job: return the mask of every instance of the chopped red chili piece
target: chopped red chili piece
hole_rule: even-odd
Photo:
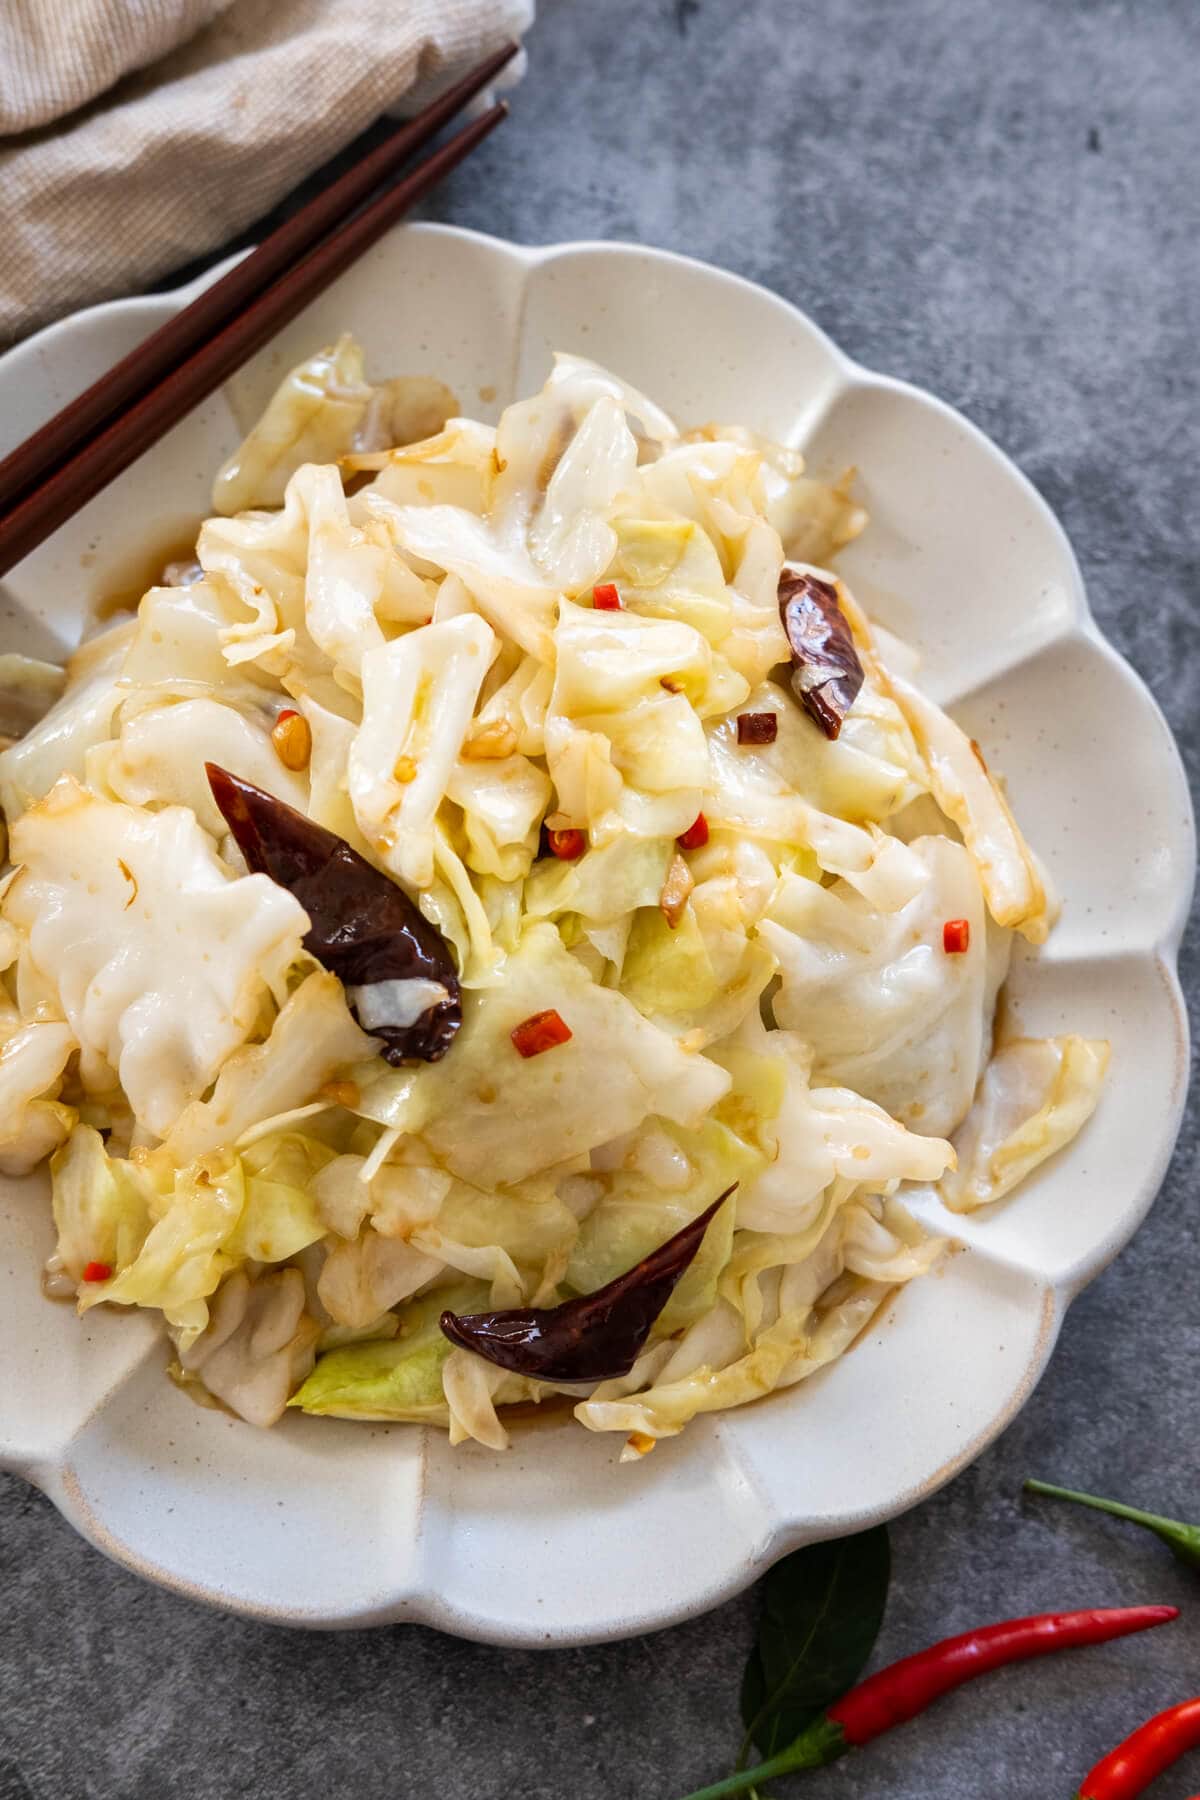
[[[709,841],[709,825],[702,810],[691,826],[676,839],[681,848],[690,850],[704,846]]]
[[[943,947],[946,954],[963,954],[969,949],[970,937],[970,925],[968,920],[960,918],[946,921],[943,927]]]
[[[108,1280],[111,1276],[113,1271],[109,1264],[97,1261],[90,1261],[84,1267],[82,1279],[86,1282],[102,1282]]]
[[[515,1047],[523,1058],[531,1058],[569,1041],[573,1035],[556,1009],[549,1009],[531,1016],[512,1029],[510,1036]]]
[[[587,847],[587,836],[582,830],[571,828],[561,830],[547,829],[547,844],[550,851],[556,858],[566,861],[574,860],[583,854]]]
[[[611,611],[624,610],[616,584],[602,583],[593,587],[593,609]]]
[[[777,736],[778,722],[777,714],[773,712],[740,714],[737,719],[737,740],[740,745],[756,745],[774,742]]]

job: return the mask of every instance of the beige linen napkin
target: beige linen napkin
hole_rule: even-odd
[[[531,21],[534,0],[0,0],[0,187],[5,222],[0,237],[0,344],[83,304],[132,291],[235,236],[382,113],[414,109]]]

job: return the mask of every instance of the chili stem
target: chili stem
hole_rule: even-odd
[[[726,1796],[748,1793],[775,1776],[819,1768],[834,1760],[849,1747],[839,1726],[822,1717],[790,1745],[770,1759],[749,1769],[739,1771],[716,1783],[689,1794],[684,1800],[725,1800]]]
[[[1152,1532],[1172,1550],[1180,1560],[1192,1567],[1200,1568],[1200,1528],[1115,1501],[1068,1489],[1034,1479],[1028,1479],[1024,1484],[1025,1491],[1035,1495],[1068,1501],[1136,1524]]]

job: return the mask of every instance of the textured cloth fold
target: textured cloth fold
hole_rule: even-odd
[[[129,292],[233,238],[384,112],[414,110],[507,38],[521,36],[531,20],[534,0],[7,0],[0,10],[0,179],[5,203],[5,231],[0,237],[0,344],[86,303]]]

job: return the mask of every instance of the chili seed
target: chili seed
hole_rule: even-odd
[[[319,1091],[319,1097],[333,1103],[352,1110],[361,1104],[361,1095],[358,1085],[350,1080],[333,1080],[324,1084]]]
[[[586,834],[581,830],[575,829],[555,830],[547,828],[547,842],[549,850],[556,858],[566,861],[575,860],[583,854],[587,847]]]
[[[503,720],[495,720],[477,728],[472,736],[465,741],[461,753],[463,758],[470,761],[505,760],[516,752],[518,747],[518,736],[511,724]]]
[[[293,709],[284,709],[279,714],[271,733],[272,741],[280,761],[288,769],[299,772],[308,767],[312,751],[312,737],[310,725],[304,715]]]
[[[671,929],[675,929],[682,919],[689,897],[695,886],[694,878],[688,865],[680,855],[676,854],[672,860],[660,895],[659,906]]]

